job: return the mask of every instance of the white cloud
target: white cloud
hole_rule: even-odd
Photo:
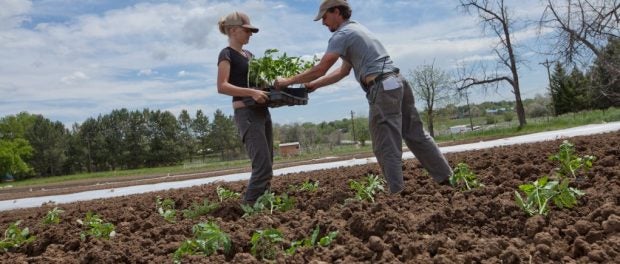
[[[61,78],[61,81],[66,84],[74,84],[81,81],[86,80],[90,79],[89,78],[86,74],[80,71],[76,71],[71,74],[67,76]]]
[[[156,72],[151,69],[143,69],[138,72],[137,76],[150,76],[156,73]]]
[[[28,20],[27,14],[30,10],[32,6],[32,2],[25,0],[2,0],[2,8],[0,8],[0,30],[13,28],[13,27],[17,26],[24,21]]]

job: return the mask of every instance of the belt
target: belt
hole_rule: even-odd
[[[368,76],[364,79],[365,84],[363,85],[367,88],[369,88],[382,81],[390,77],[398,75],[398,72],[392,72],[394,71],[390,72],[386,72]]]

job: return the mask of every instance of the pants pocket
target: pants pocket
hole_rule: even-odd
[[[395,89],[388,90],[384,90],[383,87],[376,87],[379,88],[375,99],[375,105],[380,109],[381,113],[385,116],[397,115],[401,114],[401,108],[403,93],[403,89],[402,84],[399,88]]]

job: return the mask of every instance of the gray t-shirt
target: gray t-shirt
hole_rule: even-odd
[[[334,53],[339,54],[342,59],[353,66],[355,76],[358,81],[371,74],[393,71],[396,69],[393,63],[384,47],[379,41],[367,28],[352,20],[348,20],[343,23],[333,34],[329,41],[326,53]]]

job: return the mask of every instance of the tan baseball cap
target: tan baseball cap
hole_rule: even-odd
[[[220,25],[220,31],[222,31],[223,27],[238,26],[239,26],[250,29],[252,33],[256,33],[260,30],[258,28],[251,25],[249,16],[244,13],[240,12],[234,12],[226,16],[221,18],[219,23]]]
[[[330,8],[338,6],[346,6],[348,7],[349,5],[346,0],[323,0],[320,6],[319,11],[317,15],[314,20],[315,21],[321,20],[323,16],[327,11]]]

